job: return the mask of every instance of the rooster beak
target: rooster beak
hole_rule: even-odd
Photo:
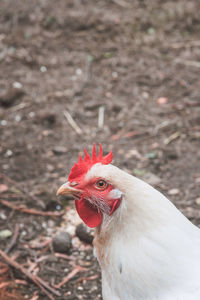
[[[78,194],[82,191],[76,189],[72,187],[71,187],[69,182],[65,183],[57,190],[56,196],[57,195],[71,195]]]

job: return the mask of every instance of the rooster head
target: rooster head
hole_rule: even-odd
[[[99,144],[99,154],[97,155],[95,144],[93,147],[92,156],[90,157],[86,149],[84,149],[85,155],[84,160],[80,155],[79,158],[78,163],[75,163],[70,172],[68,177],[68,181],[59,188],[56,195],[62,195],[71,194],[75,199],[75,203],[76,209],[80,217],[84,222],[88,226],[92,228],[100,225],[103,219],[103,214],[111,216],[114,212],[119,206],[121,202],[122,194],[112,183],[112,179],[109,175],[109,167],[113,159],[112,151],[104,157],[103,152],[101,144]]]

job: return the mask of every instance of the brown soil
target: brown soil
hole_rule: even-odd
[[[94,142],[101,142],[105,151],[113,150],[116,165],[147,180],[169,197],[194,224],[200,225],[200,168],[199,164],[200,154],[200,43],[199,39],[200,25],[199,13],[200,5],[196,0],[165,1],[129,0],[94,1],[90,0],[46,1],[16,1],[6,0],[0,2],[0,127],[1,143],[0,147],[1,167],[0,188],[1,198],[15,205],[24,204],[29,208],[45,211],[58,211],[59,203],[55,195],[57,189],[66,177],[73,163],[84,146],[90,151]],[[18,226],[19,234],[16,241],[8,255],[27,268],[36,262],[35,273],[52,286],[59,283],[77,265],[84,267],[85,271],[79,272],[58,290],[61,296],[53,295],[54,299],[101,299],[100,270],[89,246],[79,243],[80,247],[74,245],[68,260],[53,255],[51,246],[37,248],[39,243],[53,236],[66,223],[66,217],[51,217],[23,213],[0,204],[0,230],[9,229],[14,233]],[[27,285],[19,284],[8,287],[7,292],[22,295],[15,297],[26,299],[49,299],[34,283],[10,266],[8,280],[20,279],[27,281]],[[66,116],[66,110],[80,128],[72,128]],[[1,242],[0,247],[3,251],[10,243],[12,237]],[[100,122],[99,116],[104,110],[104,122]],[[0,293],[1,299],[15,299]],[[40,262],[36,261],[46,255],[50,256]],[[73,200],[66,205],[73,207]]]

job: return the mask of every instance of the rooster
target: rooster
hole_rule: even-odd
[[[58,189],[57,195],[71,194],[75,199],[76,209],[80,217],[87,226],[95,228],[94,251],[100,265],[102,273],[102,292],[104,300],[200,300],[200,230],[195,226],[161,193],[146,183],[111,164],[113,157],[112,151],[104,157],[101,144],[100,143],[98,156],[94,145],[91,158],[86,150],[84,160],[79,155],[79,160],[72,168],[67,182]]]

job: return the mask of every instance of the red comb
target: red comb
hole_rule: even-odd
[[[106,165],[112,162],[113,158],[113,154],[111,150],[106,156],[103,156],[102,144],[99,144],[99,152],[98,156],[97,156],[95,143],[93,146],[92,156],[90,157],[86,149],[84,149],[85,155],[84,159],[83,160],[80,154],[78,163],[75,163],[70,172],[68,179],[70,181],[75,181],[81,176],[87,172],[94,164],[99,163]]]

